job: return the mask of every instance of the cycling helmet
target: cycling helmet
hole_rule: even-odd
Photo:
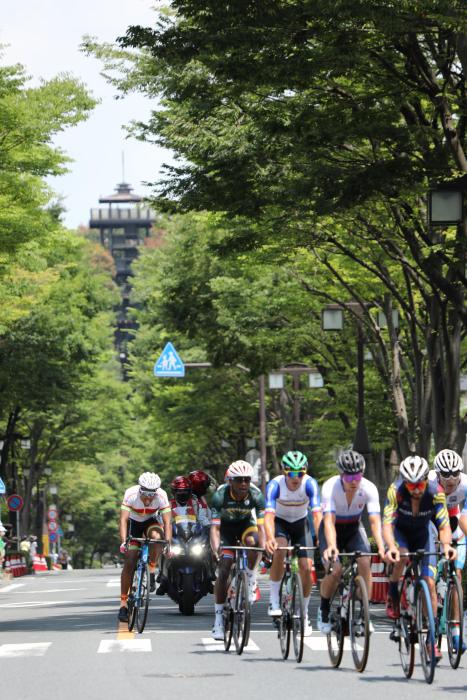
[[[337,467],[342,474],[346,474],[365,473],[365,459],[361,454],[353,450],[344,450],[338,456],[336,462]]]
[[[171,488],[176,501],[183,505],[187,503],[191,495],[192,489],[190,480],[186,477],[182,476],[176,476],[171,483]]]
[[[140,475],[138,482],[141,492],[154,492],[160,487],[161,483],[161,479],[157,474],[150,472],[146,472]]]
[[[464,465],[461,456],[451,449],[444,449],[437,454],[434,459],[434,468],[438,474],[438,475],[443,477],[456,476],[463,470]]]
[[[426,459],[417,455],[407,456],[400,464],[399,471],[403,480],[413,484],[427,479],[429,471],[429,467]]]
[[[284,471],[302,471],[307,469],[308,465],[308,461],[306,456],[302,452],[298,451],[288,451],[282,458],[281,462],[281,466]]]
[[[190,481],[193,493],[198,496],[204,496],[208,489],[211,480],[209,475],[205,472],[201,470],[196,470],[191,472],[188,477]]]
[[[229,465],[226,474],[226,478],[230,479],[241,476],[246,477],[253,477],[254,472],[253,468],[250,463],[243,460],[238,460]]]

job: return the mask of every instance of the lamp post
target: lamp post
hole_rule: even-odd
[[[371,450],[365,418],[364,385],[364,337],[362,324],[359,316],[363,314],[361,304],[357,302],[348,302],[340,304],[331,304],[322,310],[322,328],[326,331],[342,331],[344,327],[344,317],[343,308],[352,308],[357,316],[357,422],[353,448],[364,456],[370,455]]]

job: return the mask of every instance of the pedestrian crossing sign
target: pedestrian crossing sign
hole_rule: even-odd
[[[185,366],[171,342],[168,342],[154,366],[154,375],[160,377],[185,377]]]

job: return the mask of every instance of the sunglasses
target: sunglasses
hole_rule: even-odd
[[[440,481],[444,483],[452,484],[457,483],[461,480],[459,475],[452,475],[448,477],[440,476]]]
[[[233,482],[237,483],[241,483],[245,482],[246,483],[250,483],[251,479],[251,477],[243,477],[239,476],[241,477],[233,477]]]
[[[417,490],[423,490],[425,489],[427,485],[427,481],[426,480],[413,483],[409,482],[405,482],[405,485],[407,489],[411,492]]]
[[[155,491],[149,491],[140,489],[140,495],[143,497],[153,497],[155,496],[157,492]]]
[[[299,471],[287,471],[285,475],[291,478],[302,478],[306,473],[306,472],[301,470]]]
[[[362,473],[356,473],[354,474],[343,474],[342,477],[343,481],[347,483],[357,482],[361,481],[363,477]]]

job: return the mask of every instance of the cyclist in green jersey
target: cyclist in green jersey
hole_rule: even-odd
[[[263,526],[265,502],[261,491],[251,483],[254,468],[247,462],[239,460],[230,465],[226,472],[227,483],[219,487],[211,501],[211,527],[210,536],[211,546],[215,556],[220,557],[218,576],[215,585],[215,622],[212,632],[214,639],[222,639],[224,634],[222,613],[227,596],[229,574],[234,557],[234,550],[228,550],[223,547],[234,546],[239,542],[247,546],[264,546],[264,533]],[[247,572],[249,584],[249,594],[251,603],[256,599],[256,570],[260,557],[258,552],[250,551],[247,556],[248,562]],[[256,519],[251,511],[255,511]]]

